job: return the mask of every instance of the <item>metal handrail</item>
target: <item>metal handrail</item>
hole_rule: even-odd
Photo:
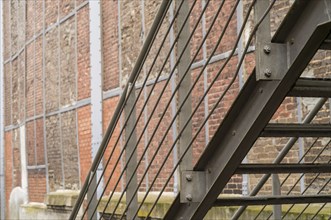
[[[129,83],[134,83],[146,59],[147,55],[151,48],[159,29],[162,22],[171,3],[171,2],[167,0],[163,0],[157,13],[148,35],[143,46],[128,80],[128,82],[125,87],[122,94],[117,106],[114,112],[114,115],[107,129],[103,139],[97,152],[83,186],[78,197],[70,217],[71,220],[75,219],[83,202],[84,198],[91,183],[90,180],[92,180],[96,174],[97,169],[100,163],[105,152],[111,136],[115,129],[116,125],[120,118],[120,116],[123,111],[125,104],[127,100],[127,93],[129,88]],[[129,92],[133,91],[133,86]]]
[[[89,197],[84,207],[82,218],[87,214],[94,216],[101,202],[101,198],[110,187],[109,197],[102,201],[105,205],[100,213],[100,218],[107,217],[114,218],[126,193],[126,206],[119,215],[122,220],[127,214],[129,219],[136,218],[149,194],[154,189],[160,175],[179,142],[180,145],[180,154],[171,168],[166,171],[162,184],[158,185],[158,194],[147,211],[146,219],[150,217],[159,200],[182,163],[204,128],[208,126],[207,122],[209,121],[226,97],[236,85],[235,83],[238,77],[252,40],[261,24],[273,7],[277,0],[272,0],[264,12],[258,16],[245,44],[236,59],[236,66],[218,95],[210,104],[211,109],[205,112],[204,118],[196,126],[190,137],[181,143],[182,137],[186,129],[190,126],[206,98],[216,86],[227,66],[236,55],[238,45],[242,39],[254,6],[258,0],[253,0],[247,5],[245,17],[236,37],[233,37],[233,44],[208,84],[204,88],[203,94],[197,100],[185,116],[185,120],[181,120],[182,112],[190,101],[194,89],[198,88],[199,81],[210,66],[232,21],[239,4],[240,0],[233,1],[230,10],[226,13],[227,18],[222,21],[221,30],[216,28],[218,16],[221,12],[226,0],[216,2],[219,6],[212,8],[214,16],[210,17],[208,29],[194,49],[194,53],[188,55],[187,53],[202,20],[207,13],[207,9],[212,7],[211,0],[206,0],[198,14],[194,14],[197,0],[184,6],[185,0],[163,0],[145,42],[124,89],[96,156],[91,167],[70,217],[70,219],[75,219],[87,193]],[[190,74],[195,60],[208,40],[209,34],[216,29],[217,33],[217,40],[213,43],[213,47],[204,58],[204,61],[191,83],[183,89],[183,84]],[[274,161],[275,164],[280,163],[299,138],[291,138]],[[321,99],[312,111],[308,114],[303,123],[309,123],[327,100]],[[271,175],[267,174],[263,176],[250,195],[256,195]],[[149,184],[141,201],[138,205],[137,196],[147,175]],[[178,119],[180,128],[169,144],[165,142]],[[177,56],[175,64],[173,63],[163,79],[161,77],[171,56]],[[174,34],[172,30],[177,22],[182,25],[176,29],[176,37],[171,38],[169,47],[165,46],[167,37]],[[176,111],[168,118],[167,114],[170,106],[179,97]],[[115,193],[123,180],[127,183],[121,190],[117,201],[113,202]],[[176,2],[176,10],[168,24],[164,20],[168,14]],[[177,85],[173,86],[170,95],[166,97],[168,85],[177,76]],[[144,162],[149,150],[153,152],[141,173],[139,169]],[[108,178],[96,178],[96,171],[101,163],[105,163],[100,176]],[[97,201],[90,198],[96,198],[97,188],[104,181],[102,192]],[[238,209],[233,218],[238,219],[247,206],[243,206]],[[140,127],[141,118],[147,110],[150,116],[145,116],[144,124]],[[120,126],[119,135],[116,131],[119,122],[125,115],[125,121]],[[160,160],[157,158],[163,146],[167,147]],[[136,96],[137,83],[141,78],[143,82]],[[149,77],[153,77],[154,83],[147,89]],[[144,149],[140,150],[140,141],[145,138]],[[152,135],[147,138],[148,131],[153,125]],[[111,148],[110,154],[105,158],[107,147]],[[158,69],[155,76],[151,74],[157,65]],[[111,202],[111,213],[105,213]],[[158,34],[163,38],[160,42],[156,41]],[[165,56],[161,58],[161,50],[166,50]],[[150,180],[147,174],[152,171],[153,176]],[[143,103],[138,102],[144,92]],[[161,66],[155,64],[160,57]],[[159,93],[156,98],[152,96],[155,91]],[[111,138],[115,138],[113,144],[109,145]],[[148,104],[153,104],[149,113]],[[189,20],[194,15],[194,23]],[[187,26],[191,27],[192,31],[187,31]],[[156,53],[151,49],[156,45]],[[157,117],[155,125],[151,121]],[[156,160],[157,166],[151,167]],[[166,25],[165,32],[160,31]],[[174,52],[181,47],[181,52]],[[126,163],[121,163],[124,157]],[[176,75],[179,69],[181,74]],[[185,13],[181,12],[183,6]],[[109,166],[111,170],[108,177]],[[161,84],[158,80],[164,80]],[[152,62],[148,63],[150,57]],[[125,138],[124,143],[120,141]],[[185,60],[189,56],[189,61]],[[314,143],[306,153],[312,148]]]
[[[124,128],[128,121],[132,113],[134,108],[131,108],[130,112],[127,118],[124,123],[123,129],[121,129],[120,133],[117,138],[111,153],[107,160],[106,164],[103,170],[101,175],[104,176],[105,172],[106,171],[110,161],[113,157],[117,144],[118,145],[121,136],[125,130]],[[114,168],[111,173],[104,187],[100,196],[101,197],[103,196],[110,181],[115,171],[115,169],[120,161],[121,157],[123,154],[128,143],[134,131],[135,130],[132,130],[127,138],[127,140],[124,145],[124,146],[119,155],[115,163]],[[148,78],[151,73],[151,71],[156,62],[156,60],[160,53],[162,47],[160,47],[157,52],[155,57],[149,70],[142,85],[143,88],[146,85]],[[142,114],[151,95],[153,90],[154,90],[155,84],[153,84],[153,87],[146,100],[139,115],[136,120],[134,127],[136,127],[140,118],[141,118]],[[178,12],[182,5],[183,1],[182,2],[179,6],[179,8],[169,26],[170,28],[174,24],[176,16],[178,15]],[[137,106],[138,99],[142,93],[143,90],[140,90],[134,103],[133,102],[133,106]],[[170,31],[169,27],[162,41],[161,45],[163,45]],[[97,188],[100,184],[102,180],[101,178],[100,178],[97,183],[97,187],[93,190],[93,196],[96,192]],[[163,66],[159,72],[158,76],[156,78],[156,82],[158,79],[161,75],[162,70],[164,66]],[[92,213],[96,212],[96,207],[100,204],[101,200],[98,200],[95,208]],[[174,42],[171,48],[175,47],[175,42],[177,41],[178,37],[177,37]],[[129,157],[128,161],[130,161],[133,154],[133,152]],[[90,205],[91,201],[89,201],[87,205],[87,207]],[[85,214],[87,209],[83,212],[83,217]],[[110,196],[110,198],[111,198],[114,192],[114,190]],[[141,136],[137,142],[138,144]],[[125,168],[128,165],[126,164]],[[115,189],[117,185],[118,184],[116,184]],[[123,172],[125,169],[124,167]],[[133,85],[132,88],[134,87]],[[143,131],[142,134],[144,133]]]

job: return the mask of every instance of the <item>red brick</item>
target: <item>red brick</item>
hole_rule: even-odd
[[[28,193],[30,203],[31,202],[44,202],[45,196],[47,191],[46,180],[46,173],[45,169],[39,169],[37,170],[28,170],[28,184],[29,188]]]
[[[80,177],[82,182],[86,180],[85,179],[87,175],[90,168],[92,162],[91,153],[91,107],[89,106],[84,106],[86,107],[82,107],[77,110],[78,118],[78,137],[80,165]]]

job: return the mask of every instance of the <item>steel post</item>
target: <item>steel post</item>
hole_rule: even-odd
[[[272,177],[272,195],[275,196],[280,196],[281,194],[281,187],[279,178],[278,174],[273,174]],[[275,204],[277,205],[273,205],[273,219],[275,220],[279,220],[281,219],[282,209],[280,204]]]
[[[185,50],[184,47],[189,38],[190,33],[189,20],[188,19],[179,37],[178,42],[178,54],[180,54],[184,51],[183,56],[182,56],[177,68],[178,80],[184,77],[185,70],[187,69],[190,62],[190,48],[188,45]],[[186,101],[181,110],[178,117],[179,119],[179,130],[182,130],[184,126],[192,112],[192,100],[190,95]],[[179,156],[181,156],[185,150],[186,147],[189,143],[192,138],[192,123],[190,122],[185,129],[182,134],[179,140]],[[191,72],[189,71],[179,88],[178,93],[178,106],[185,101],[184,99],[187,93],[191,86]],[[189,11],[189,5],[188,1],[184,1],[184,2],[178,13],[178,19],[176,25],[177,31],[181,28]],[[181,162],[179,169],[180,171],[180,175],[183,175],[183,172],[187,171],[192,170],[192,148],[191,148]],[[184,182],[180,182],[180,189],[181,191],[186,187]],[[188,202],[186,195],[183,195],[182,202]],[[180,1],[176,0],[176,7],[179,5]]]
[[[126,199],[127,205],[129,205],[127,209],[127,214],[126,218],[129,220],[134,219],[135,213],[138,207],[138,200],[137,193],[134,192],[137,186],[137,174],[138,173],[134,172],[137,165],[137,150],[135,146],[137,142],[135,122],[136,122],[136,107],[133,105],[135,101],[136,97],[135,92],[134,88],[131,93],[126,95],[128,95],[128,101],[124,108],[125,116],[125,121],[128,120],[127,124],[126,123],[125,130],[125,137],[129,137],[131,133],[130,139],[125,141],[129,142],[125,150],[126,159],[125,163],[128,164],[126,172],[127,179],[126,177],[127,184]],[[128,115],[129,115],[132,108],[134,108],[129,119],[128,119]],[[131,90],[132,84],[129,84],[129,91]],[[133,176],[131,183],[127,181]],[[131,160],[128,160],[131,154],[132,155]],[[128,203],[133,198],[131,204]]]

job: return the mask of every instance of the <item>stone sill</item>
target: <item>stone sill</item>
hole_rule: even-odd
[[[74,191],[63,190],[47,194],[45,201],[46,204],[40,203],[30,203],[21,206],[25,214],[43,212],[43,213],[58,212],[67,213],[68,216],[78,197],[79,191]],[[162,219],[162,218],[171,205],[176,195],[171,192],[164,192],[155,208],[150,216],[154,219]],[[206,220],[219,219],[220,215],[224,219],[230,218],[238,207],[215,207],[210,210],[205,218]],[[147,197],[141,209],[138,213],[139,218],[147,215],[154,202],[159,194],[158,192],[151,192]],[[249,206],[246,210],[241,219],[251,218],[259,212],[262,206]],[[115,192],[112,199],[105,212],[109,214],[113,211],[115,206],[120,198],[120,192]],[[305,213],[302,217],[302,219],[310,219],[315,213],[320,206],[318,205],[310,205],[305,211]],[[300,213],[306,205],[303,204],[299,204],[294,206],[286,219],[292,219]],[[331,204],[327,204],[319,214],[317,219],[328,219],[331,215]],[[124,195],[116,211],[115,215],[121,215],[125,209],[125,195]],[[107,202],[108,197],[103,197],[98,207],[98,211],[102,212]],[[272,206],[267,206],[261,216],[261,220],[272,213]],[[141,203],[143,196],[144,198],[145,193],[141,192],[138,195],[138,202]],[[291,205],[282,205],[283,212],[285,213]],[[241,195],[223,195],[221,197],[237,196]]]

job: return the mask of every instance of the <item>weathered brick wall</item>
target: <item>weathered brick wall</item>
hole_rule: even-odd
[[[9,199],[8,199],[13,188],[14,188],[13,183],[13,178],[7,178],[9,177],[13,177],[13,160],[12,141],[12,131],[8,131],[6,132],[5,133],[5,176],[6,176],[5,181],[6,190],[5,194],[6,198],[6,207],[8,207],[9,203]],[[8,216],[8,213],[5,214]]]
[[[77,18],[77,69],[78,81],[77,90],[78,94],[77,95],[77,99],[80,100],[90,97],[90,71],[89,40],[89,11],[87,6],[78,11]]]
[[[110,140],[106,151],[104,156],[102,165],[106,170],[104,180],[105,184],[107,180],[112,173],[113,173],[113,177],[108,186],[106,192],[112,191],[114,188],[121,171],[121,163],[119,162],[115,169],[115,165],[120,154],[120,144],[118,143],[115,148],[114,148],[120,129],[119,125],[115,128],[114,134]],[[106,100],[103,103],[103,124],[102,122],[103,129],[103,133],[105,133],[109,123],[113,115],[113,113],[118,102],[118,97],[114,97]],[[109,163],[108,167],[106,169],[106,163],[111,154],[113,154],[113,156]],[[120,190],[122,185],[121,186],[121,182],[116,189],[116,190]]]
[[[118,26],[118,1],[102,1],[102,37],[103,43],[102,47],[103,47],[102,51],[103,55],[103,90],[105,91],[119,87],[119,76],[120,78],[119,69],[119,63],[118,65],[119,56],[118,49],[119,51]]]
[[[29,200],[34,201],[42,201],[45,192],[63,188],[76,190],[85,179],[91,164],[91,132],[90,79],[89,10],[87,0],[76,0],[15,1],[4,1],[4,30],[5,112],[6,177],[6,195],[8,199],[12,187],[20,185],[21,177],[19,127],[25,125],[26,147],[28,167]],[[102,30],[103,82],[101,90],[107,92],[124,86],[132,69],[153,21],[161,0],[130,0],[112,1],[102,1]],[[150,122],[138,145],[138,158],[140,158],[154,131],[158,131],[151,141],[151,146],[138,169],[138,181],[142,178],[146,166],[151,162],[151,170],[142,182],[141,190],[146,190],[173,143],[173,129],[169,130],[163,144],[152,163],[151,159],[169,125],[173,115],[171,108],[165,109],[171,95],[171,82],[167,85],[160,104],[156,102],[171,70],[169,61],[162,67],[171,45],[168,36],[148,79],[153,80],[160,74],[164,79],[156,84],[148,105],[138,122],[137,137],[141,135],[147,119],[152,117]],[[226,57],[208,66],[194,88],[192,98],[192,109],[197,106],[206,88],[203,81],[210,85],[220,69],[224,67],[223,73],[216,80],[207,97],[198,108],[192,119],[193,134],[198,131],[205,117],[205,111],[209,112],[234,76],[234,83],[193,143],[194,162],[198,159],[239,92],[239,79],[235,74],[239,58],[235,54],[225,66]],[[226,1],[206,42],[206,47],[197,52],[203,37],[203,29],[207,31],[222,1],[210,1],[205,17],[205,23],[200,21],[191,41],[191,59],[196,54],[195,62],[203,61],[210,56],[236,1]],[[248,162],[272,162],[289,138],[264,139],[260,138],[248,155]],[[304,76],[331,77],[330,52],[319,52],[304,73]],[[294,98],[286,98],[273,118],[272,122],[298,122],[297,109],[298,100]],[[233,47],[237,36],[237,17],[235,13],[214,56],[230,51]],[[144,74],[148,73],[169,22],[168,14],[138,80],[142,84]],[[102,112],[103,116],[102,126],[104,133],[120,97],[116,94],[104,99]],[[272,33],[276,30],[293,0],[277,1],[272,12]],[[174,164],[172,152],[152,190],[156,191],[161,189]],[[242,185],[242,175],[235,175],[223,193],[241,193]],[[254,53],[250,53],[245,59],[242,76],[245,81],[255,66]],[[136,94],[142,89],[142,94],[138,101],[137,110],[137,118],[142,108],[144,100],[154,85],[150,84],[144,88],[137,89]],[[124,137],[119,143],[106,173],[107,180],[125,142]],[[330,105],[326,104],[315,121],[319,123],[328,123],[330,116]],[[202,9],[202,0],[198,0],[195,4],[190,21],[191,31]],[[288,162],[297,162],[299,158],[299,147],[297,143],[284,160]],[[317,100],[311,99],[301,99],[303,117],[307,114]],[[103,162],[108,158],[121,130],[118,124],[110,143]],[[322,138],[308,156],[306,161],[313,160],[314,155],[328,142]],[[244,34],[246,40],[255,22],[251,18]],[[197,67],[192,70],[192,84],[203,68]],[[284,189],[284,193],[293,184],[298,175],[292,175]],[[260,175],[250,175],[250,190],[257,182]],[[330,151],[328,147],[318,161],[327,161]],[[119,163],[113,176],[118,177],[124,164]],[[305,149],[315,140],[303,139]],[[175,183],[172,178],[166,191],[172,191]],[[272,188],[269,181],[263,190],[264,194]],[[116,178],[110,182],[107,192],[113,189]],[[306,175],[305,180],[307,186],[314,176]],[[166,111],[163,121],[157,126],[163,111]],[[244,1],[245,15],[250,1]],[[120,190],[125,180],[126,176],[115,190]],[[157,106],[155,113],[151,116],[152,109]],[[322,185],[318,184],[313,188],[316,190]],[[180,55],[175,49],[175,57]],[[301,190],[296,186],[296,193]],[[175,103],[179,97],[174,96]],[[321,183],[325,176],[321,175]],[[194,1],[188,1],[190,6]],[[286,175],[280,175],[282,180]]]
[[[47,192],[47,188],[46,183],[47,183],[46,178],[46,173],[45,169],[34,169],[28,171],[28,176],[29,196],[29,201],[40,202],[44,202],[44,199]]]
[[[66,1],[19,1],[13,0],[4,2],[4,46],[5,116],[5,124],[6,166],[9,170],[6,174],[6,196],[8,200],[12,187],[21,186],[21,153],[22,147],[26,147],[28,182],[29,187],[28,192],[30,201],[43,201],[45,193],[60,188],[78,189],[79,185],[79,169],[77,116],[76,107],[71,111],[65,109],[75,104],[80,94],[79,100],[89,98],[89,84],[88,27],[88,8],[85,1],[72,0]],[[77,87],[78,83],[80,88],[79,93]],[[86,4],[79,8],[79,4]],[[63,171],[62,167],[69,167]],[[25,130],[25,134],[19,133]],[[19,139],[25,136],[25,140]]]
[[[84,181],[86,177],[92,163],[91,152],[91,109],[90,105],[85,107],[80,108],[77,110],[78,136],[79,153],[80,167],[81,172],[80,174],[81,178],[80,176],[81,181]]]

